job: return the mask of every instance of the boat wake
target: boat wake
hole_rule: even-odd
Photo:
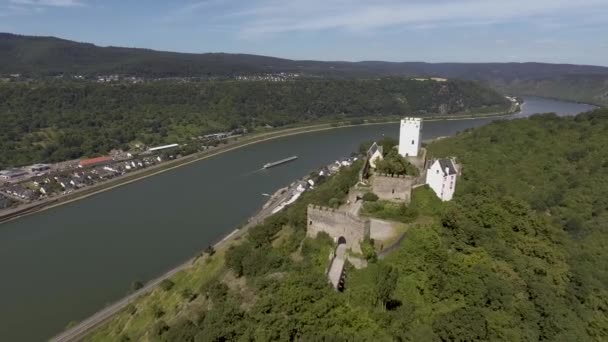
[[[240,177],[243,177],[250,176],[263,171],[265,170],[264,168],[260,168],[258,169],[241,174]]]

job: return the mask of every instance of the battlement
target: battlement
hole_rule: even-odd
[[[335,241],[339,241],[341,238],[345,240],[347,247],[357,252],[361,252],[360,243],[370,236],[370,220],[366,218],[361,218],[348,212],[343,211],[323,206],[309,204],[307,208],[307,236],[314,238],[320,232],[324,232],[330,235]]]
[[[415,176],[407,175],[399,175],[393,174],[379,173],[375,172],[374,171],[373,176],[378,177],[390,178],[403,179],[411,179],[415,178]]]
[[[324,206],[312,204],[309,204],[308,207],[310,209],[324,211],[332,211],[332,212],[336,211],[336,209]]]
[[[423,123],[422,118],[407,117],[401,120],[400,128],[399,143],[399,154],[404,157],[417,157],[421,147],[421,134]]]
[[[351,220],[363,222],[364,220],[359,217],[352,214],[348,212],[343,211],[333,208],[319,205],[309,204],[308,207],[308,211],[313,213],[315,212],[323,214],[323,213],[327,213],[333,215],[339,216],[340,215],[350,218]]]
[[[409,123],[420,124],[422,122],[422,118],[410,117],[406,117],[401,120],[402,125],[403,124],[405,123]]]

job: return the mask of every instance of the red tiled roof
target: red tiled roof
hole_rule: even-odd
[[[80,160],[79,165],[82,166],[89,166],[104,163],[108,162],[112,160],[112,158],[106,156],[104,157],[99,157],[88,159]]]

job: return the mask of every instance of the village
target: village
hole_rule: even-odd
[[[300,73],[286,72],[277,72],[275,73],[241,73],[233,75],[217,76],[202,76],[194,77],[190,76],[176,77],[152,77],[132,76],[120,74],[105,74],[95,75],[73,74],[64,74],[52,76],[55,80],[78,81],[91,81],[103,84],[138,84],[156,82],[165,82],[169,81],[181,83],[190,83],[211,80],[254,81],[277,82],[284,82],[313,76]],[[7,74],[0,74],[0,82],[27,82],[32,80],[32,78],[18,73],[9,73]]]
[[[417,172],[403,175],[380,173],[377,169],[378,165],[388,153],[377,142],[373,143],[366,153],[364,165],[359,174],[359,182],[349,193],[348,202],[338,208],[333,208],[310,205],[307,210],[307,236],[314,238],[320,233],[326,233],[333,239],[336,246],[330,255],[326,272],[329,281],[336,290],[342,290],[344,286],[346,265],[347,261],[356,268],[362,268],[367,266],[364,248],[370,241],[379,247],[378,257],[383,257],[403,240],[405,233],[397,228],[401,223],[361,215],[361,209],[366,198],[406,204],[410,203],[413,189],[427,185],[441,201],[451,201],[455,190],[457,178],[461,169],[454,158],[440,159],[427,159],[426,149],[421,146],[421,135],[423,123],[421,118],[406,118],[400,121],[399,143],[395,148],[397,153],[415,167]]]
[[[112,150],[106,155],[90,158],[66,161],[53,164],[41,163],[23,167],[0,170],[0,216],[9,212],[19,211],[21,207],[35,205],[53,199],[58,199],[75,191],[92,187],[123,176],[155,166],[159,167],[169,161],[179,159],[187,155],[199,152],[210,152],[230,139],[237,139],[248,132],[244,129],[240,128],[232,131],[209,134],[192,138],[192,144],[171,144],[153,147],[137,146],[132,151]]]

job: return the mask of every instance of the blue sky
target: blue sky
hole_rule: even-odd
[[[148,0],[0,0],[0,31],[32,35],[49,35],[101,45],[138,47],[185,52],[242,52],[297,59],[338,60],[358,61],[365,60],[451,62],[480,62],[531,61],[604,65],[608,66],[608,0],[326,0]]]

